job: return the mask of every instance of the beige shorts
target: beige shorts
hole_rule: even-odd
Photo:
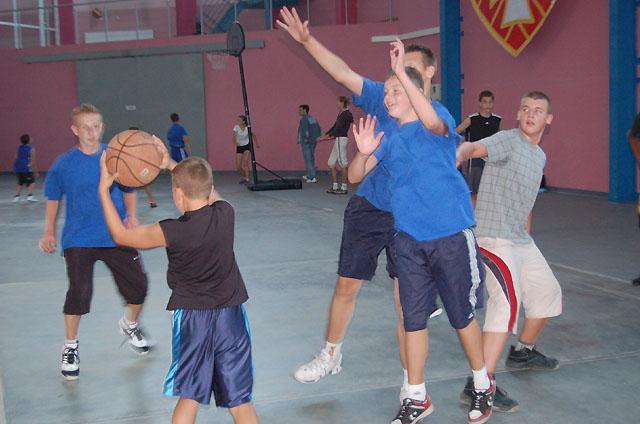
[[[516,334],[520,307],[524,307],[525,317],[530,318],[548,318],[557,316],[562,313],[562,291],[558,282],[545,259],[533,241],[525,244],[517,244],[504,239],[481,237],[477,239],[485,264],[486,278],[485,282],[489,296],[483,330],[487,332],[511,332]]]
[[[329,157],[328,162],[328,167],[332,168],[338,163],[340,167],[345,168],[348,164],[347,153],[348,137],[335,137],[334,145]]]

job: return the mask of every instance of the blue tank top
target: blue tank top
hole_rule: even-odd
[[[32,146],[28,144],[23,144],[18,147],[18,151],[17,158],[14,164],[14,172],[21,172],[19,173],[27,172],[31,172],[31,154]]]

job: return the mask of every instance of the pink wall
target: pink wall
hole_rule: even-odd
[[[504,117],[503,128],[514,127],[519,98],[525,92],[535,88],[546,91],[553,100],[555,119],[542,144],[548,158],[546,173],[549,184],[553,186],[605,192],[608,188],[608,43],[606,2],[593,2],[588,11],[578,7],[575,2],[557,2],[545,24],[527,48],[516,59],[504,51],[483,27],[468,1],[461,0],[463,17],[462,64],[464,75],[463,114],[475,112],[477,92],[487,88],[496,94],[495,111]],[[302,49],[280,31],[248,32],[248,39],[264,39],[266,49],[247,50],[244,56],[248,93],[254,129],[259,137],[258,161],[275,170],[301,170],[303,165],[299,149],[295,142],[298,119],[296,106],[307,102],[325,130],[333,123],[336,115],[335,97],[347,92],[324,74]],[[12,118],[0,120],[0,133],[4,135],[0,150],[0,170],[9,171],[19,135],[23,132],[33,133],[42,168],[46,169],[54,158],[73,143],[69,129],[68,114],[77,101],[74,63],[23,65],[18,60],[25,54],[202,43],[224,41],[224,34],[200,37],[183,37],[176,39],[25,50],[20,52],[5,50],[0,65],[0,89],[3,94],[0,112]],[[362,74],[377,79],[383,79],[388,69],[386,43],[372,44],[369,38],[373,35],[404,33],[438,25],[437,0],[394,2],[394,14],[401,19],[391,23],[312,27],[313,34]],[[209,159],[217,170],[233,170],[234,158],[230,134],[238,114],[242,113],[242,101],[236,59],[226,58],[226,69],[214,70],[205,58],[205,87]],[[330,143],[318,146],[317,164],[325,170]],[[439,36],[433,36],[411,41],[429,45],[438,53]],[[359,14],[365,14],[359,2]]]
[[[463,116],[477,111],[477,94],[484,89],[491,89],[496,96],[495,112],[503,116],[503,128],[515,127],[515,117],[521,96],[527,91],[542,90],[552,97],[554,120],[541,145],[547,155],[546,175],[549,186],[604,192],[608,191],[608,38],[608,2],[589,2],[589,8],[580,2],[558,1],[540,31],[519,56],[514,58],[495,41],[479,20],[469,1],[462,0],[461,6],[463,18],[462,65],[464,76]]]

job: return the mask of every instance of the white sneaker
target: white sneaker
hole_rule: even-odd
[[[30,194],[30,195],[27,196],[27,201],[32,202],[38,202],[38,199],[34,197],[34,196]]]
[[[79,361],[78,347],[74,348],[66,346],[64,346],[62,355],[61,372],[65,380],[77,380],[79,377]]]
[[[21,196],[18,195],[14,196],[14,197],[12,201],[14,203],[16,203],[20,201],[20,197]]]
[[[301,178],[306,182],[308,182],[309,179],[308,179],[307,175],[303,175]]]
[[[317,182],[317,178],[313,178],[309,179],[310,178],[305,178],[305,181],[308,183],[315,183]]]
[[[333,375],[338,374],[341,370],[341,365],[342,355],[338,354],[335,358],[331,357],[325,349],[322,349],[319,354],[315,356],[313,360],[299,367],[294,374],[294,378],[301,383],[311,383],[319,381],[323,377],[329,374]]]
[[[151,349],[151,347],[145,336],[138,325],[131,327],[124,321],[124,316],[119,320],[118,325],[120,333],[127,338],[123,341],[123,344],[128,342],[130,348],[136,353],[140,355],[144,355],[148,353]]]

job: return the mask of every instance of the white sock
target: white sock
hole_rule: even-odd
[[[77,349],[78,345],[78,339],[74,339],[70,340],[71,339],[65,339],[64,345],[65,347]]]
[[[403,368],[403,389],[407,388],[408,384],[408,373],[407,369]]]
[[[342,343],[337,343],[335,344],[328,341],[327,340],[325,346],[324,350],[332,357],[336,357],[340,355]]]
[[[137,326],[138,325],[137,321],[130,321],[125,313],[123,316],[123,320],[126,325],[131,328],[133,328]]]
[[[406,394],[409,398],[423,402],[426,398],[426,387],[424,382],[416,385],[406,384]]]
[[[472,370],[475,390],[480,391],[486,391],[490,386],[490,382],[486,367],[484,367],[480,370],[476,371],[477,370]]]
[[[518,351],[522,350],[524,348],[531,350],[534,348],[535,344],[530,344],[532,345],[526,344],[521,343],[523,342],[518,341],[515,350]]]
[[[338,190],[339,186],[340,185],[336,182],[335,181],[332,185],[332,189],[334,190]]]

